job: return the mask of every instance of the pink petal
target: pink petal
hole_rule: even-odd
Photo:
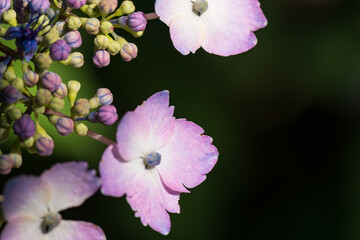
[[[169,26],[170,22],[174,16],[175,17],[178,13],[179,14],[192,11],[192,7],[193,5],[191,1],[177,0],[156,0],[155,5],[155,11],[158,16],[159,16],[161,21],[162,21]]]
[[[116,136],[117,142],[117,146],[121,155],[123,159],[129,161],[135,158],[143,156],[149,152],[150,142],[149,144],[150,129],[148,121],[141,115],[134,112],[127,112],[121,120],[118,126]]]
[[[48,235],[48,240],[105,240],[106,238],[101,228],[91,223],[79,221],[70,221],[62,220],[59,226],[58,226],[51,231]]]
[[[206,31],[204,26],[200,18],[195,14],[191,11],[177,15],[170,21],[170,33],[174,46],[178,51],[184,55],[191,53],[189,52],[195,53],[197,49],[201,46],[206,36]]]
[[[135,109],[135,113],[142,115],[147,121],[149,125],[150,129],[150,150],[152,150],[161,147],[167,143],[171,138],[173,136],[175,123],[175,118],[173,117],[174,107],[172,106],[169,107],[169,91],[162,91],[153,95],[149,98],[141,105]],[[144,156],[150,152],[145,152]]]
[[[41,175],[41,179],[49,184],[53,190],[52,198],[50,204],[50,209],[53,211],[58,211],[77,206],[81,205],[85,200],[96,192],[100,185],[100,179],[96,175],[95,169],[88,171],[88,164],[85,162],[66,162],[56,164],[50,169],[46,171]]]
[[[102,180],[102,186],[101,190],[104,195],[107,195],[119,197],[125,194],[127,195],[127,199],[133,210],[136,211],[136,216],[141,218],[143,225],[149,225],[155,230],[163,234],[168,234],[170,227],[170,219],[167,211],[177,213],[181,210],[178,204],[179,197],[179,193],[168,189],[162,182],[158,175],[156,169],[146,170],[142,159],[135,159],[131,161],[125,161],[121,159],[114,146],[109,146],[104,153],[100,165],[100,172]]]
[[[243,16],[242,19],[243,22],[247,22],[248,26],[249,26],[249,30],[254,31],[259,30],[257,29],[264,28],[267,24],[267,20],[262,11],[260,7],[260,4],[258,0],[241,0],[243,1],[235,0],[228,0],[230,6],[236,6],[237,11],[236,12]]]
[[[8,181],[5,186],[4,193],[4,201],[2,204],[4,215],[7,221],[11,221],[17,218],[25,216],[32,217],[43,217],[47,212],[47,207],[49,204],[52,194],[50,186],[48,185],[38,177],[32,176],[27,176],[23,175],[14,178]]]
[[[27,240],[32,239],[41,240],[45,240],[45,238],[42,233],[40,228],[41,222],[42,220],[39,218],[25,217],[22,217],[14,219],[6,224],[4,229],[2,231],[1,235],[0,240]]]
[[[157,151],[162,155],[162,160],[160,164],[157,168],[166,186],[176,191],[184,191],[180,186],[183,184],[187,187],[192,188],[200,184],[206,177],[205,175],[211,170],[217,161],[218,157],[218,152],[216,148],[212,143],[212,138],[201,134],[205,131],[197,125],[184,119],[178,119],[176,122],[174,135],[170,143],[163,148]]]

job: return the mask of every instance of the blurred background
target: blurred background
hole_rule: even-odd
[[[86,59],[85,67],[78,69],[56,65],[53,69],[60,72],[64,82],[75,79],[82,83],[80,97],[91,98],[98,87],[108,87],[114,92],[114,103],[120,116],[135,107],[155,92],[166,89],[170,91],[170,103],[175,106],[175,116],[193,121],[203,127],[206,134],[212,137],[220,153],[218,162],[204,183],[191,190],[192,194],[182,194],[180,200],[181,214],[171,214],[172,230],[166,238],[148,227],[144,228],[127,203],[125,198],[113,198],[102,196],[99,192],[80,207],[63,212],[63,218],[90,221],[102,227],[109,240],[123,239],[228,239],[233,238],[259,240],[264,238],[277,240],[302,239],[360,239],[360,16],[360,0],[274,0],[260,2],[269,23],[267,27],[256,32],[259,42],[255,48],[241,55],[225,58],[211,55],[199,49],[195,55],[183,56],[174,49],[166,25],[159,21],[150,21],[143,38],[135,39],[126,33],[122,34],[128,41],[136,43],[139,49],[138,57],[130,63],[123,62],[119,56],[112,57],[110,66],[99,70],[91,64],[93,37],[83,34],[85,43],[81,49]],[[97,168],[102,154],[106,146],[89,138],[76,136],[60,137],[50,125],[55,141],[55,150],[52,157],[46,158],[25,154],[23,166],[12,172],[11,176],[22,173],[39,174],[57,161],[88,161],[92,168]],[[90,128],[114,140],[117,126],[105,127],[92,124]],[[138,9],[147,13],[154,10],[153,1],[133,0]],[[1,188],[8,177],[1,176]]]

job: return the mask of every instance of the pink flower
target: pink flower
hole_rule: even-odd
[[[27,240],[31,239],[38,240],[105,240],[106,238],[100,227],[88,222],[63,220],[59,212],[63,210],[81,205],[85,200],[96,192],[100,185],[100,180],[95,175],[95,170],[87,171],[88,166],[86,162],[68,162],[54,165],[51,169],[46,171],[40,176],[21,175],[10,180],[5,186],[4,195],[4,201],[2,205],[5,218],[8,222],[1,234],[0,240]]]
[[[226,56],[238,54],[247,51],[256,45],[257,40],[253,32],[267,25],[267,21],[261,9],[258,0],[160,0],[156,0],[155,5],[155,11],[162,21],[169,26],[171,38],[176,49],[184,55],[190,54],[190,52],[194,53],[201,47],[206,51],[217,55]]]
[[[205,131],[196,124],[185,119],[175,119],[173,115],[174,107],[169,105],[169,91],[163,91],[153,95],[141,105],[131,112],[127,112],[119,123],[116,136],[117,144],[109,146],[104,153],[100,165],[100,172],[102,180],[101,190],[103,194],[111,196],[120,197],[126,194],[128,203],[135,212],[135,216],[140,218],[143,225],[148,225],[155,230],[165,235],[170,232],[170,218],[168,212],[179,213],[180,209],[178,202],[180,193],[189,192],[185,187],[192,188],[204,181],[208,172],[213,168],[218,158],[218,152],[216,147],[212,145],[212,138],[201,134]]]

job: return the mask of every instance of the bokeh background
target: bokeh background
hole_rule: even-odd
[[[93,52],[92,37],[87,36],[81,49],[86,58],[85,66],[80,69],[55,65],[53,69],[60,72],[64,82],[75,79],[82,83],[80,97],[91,98],[98,87],[108,87],[114,92],[114,103],[120,115],[134,108],[155,92],[166,89],[171,93],[171,104],[175,106],[175,116],[187,118],[203,127],[206,134],[212,136],[220,154],[219,160],[205,182],[180,198],[181,214],[171,214],[172,230],[166,238],[148,227],[144,228],[127,203],[125,198],[114,198],[102,196],[99,192],[78,208],[66,210],[63,214],[64,218],[90,221],[102,227],[109,240],[150,239],[261,239],[287,240],[292,239],[360,239],[360,59],[360,0],[274,0],[260,2],[270,25],[256,33],[259,41],[257,46],[247,53],[227,58],[210,55],[200,49],[196,54],[184,57],[173,48],[166,25],[159,21],[150,21],[145,34],[141,39],[134,39],[126,33],[122,34],[129,40],[136,43],[139,49],[138,58],[129,63],[122,62],[120,56],[112,57],[110,67],[98,70],[90,63]],[[49,124],[56,146],[52,157],[46,158],[25,154],[23,166],[11,174],[39,174],[57,161],[88,161],[92,168],[97,168],[102,154],[106,146],[89,138],[76,136],[60,137]],[[115,140],[116,126],[106,127],[93,124],[89,127]],[[154,1],[133,0],[138,10],[152,13]],[[0,182],[2,187],[7,177],[2,176]]]

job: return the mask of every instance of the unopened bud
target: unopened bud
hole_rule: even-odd
[[[128,43],[124,44],[120,51],[120,54],[123,60],[127,62],[132,60],[132,59],[136,58],[138,50],[136,45],[132,43]]]
[[[76,100],[72,109],[72,113],[76,116],[84,116],[88,114],[89,113],[90,105],[88,100],[84,98],[82,98],[77,100]]]
[[[75,49],[80,47],[82,43],[82,40],[81,35],[79,31],[70,31],[64,35],[64,39],[67,43],[72,49]]]
[[[43,88],[39,88],[35,97],[36,104],[39,106],[42,106],[50,102],[50,101],[52,97],[51,92],[47,89]]]
[[[95,97],[94,97],[89,100],[90,108],[91,109],[93,109],[99,107],[101,105],[99,101],[99,98]]]
[[[88,131],[88,127],[84,124],[82,123],[78,123],[80,124],[76,124],[75,129],[76,134],[82,136],[86,136]]]
[[[88,5],[85,5],[82,7],[81,8],[82,11],[90,17],[99,17],[100,15],[100,10],[97,4],[93,3],[92,3]]]
[[[51,45],[56,42],[59,38],[59,32],[55,29],[57,28],[52,28],[54,29],[51,29],[48,33],[43,36],[43,39],[42,44],[45,46]]]
[[[72,80],[70,81],[69,81],[67,86],[68,88],[68,96],[71,106],[73,106],[76,98],[77,97],[77,93],[79,92],[81,85],[78,81]]]
[[[101,21],[100,31],[104,34],[106,35],[111,33],[112,31],[113,33],[114,27],[111,22],[107,21],[103,21],[102,23]]]
[[[59,62],[65,65],[70,65],[76,68],[79,68],[83,66],[84,62],[84,56],[79,52],[74,52],[69,55],[69,57],[64,61]]]
[[[81,21],[79,17],[74,16],[70,16],[68,19],[67,25],[69,29],[74,30],[76,30],[81,27]]]
[[[13,9],[11,9],[3,13],[2,17],[4,21],[8,22],[10,26],[17,26],[16,13]],[[1,0],[0,0],[0,4],[1,4]],[[1,13],[1,9],[0,11]]]
[[[49,104],[49,108],[50,108],[55,111],[57,112],[61,111],[64,107],[65,103],[63,99],[61,98],[56,97],[52,98]]]
[[[66,5],[71,8],[74,9],[78,9],[86,4],[86,0],[65,0]]]
[[[84,26],[85,30],[90,34],[93,35],[97,35],[99,33],[100,25],[100,21],[96,18],[89,18],[86,22]]]
[[[116,8],[118,4],[118,1],[116,0],[101,0],[99,4],[100,11],[103,16],[105,16],[114,11],[115,11]]]
[[[21,119],[22,114],[21,110],[19,108],[15,107],[13,108],[12,108],[6,113],[7,117],[10,121],[14,121],[19,119],[20,117]]]
[[[42,85],[51,92],[55,92],[59,87],[61,83],[61,79],[59,75],[53,72],[46,72],[43,77],[42,80]]]
[[[33,109],[34,113],[38,114],[42,114],[45,113],[45,109],[46,110],[44,105],[42,106],[35,106]]]
[[[37,84],[39,79],[39,75],[33,71],[29,70],[25,72],[23,76],[23,80],[26,86],[29,87],[33,87]]]
[[[33,146],[35,141],[33,137],[30,137],[30,138],[22,140],[20,143],[21,146],[25,148],[29,148]]]
[[[54,97],[60,98],[62,99],[66,97],[67,95],[67,88],[66,84],[62,83],[61,83],[59,87],[53,94]]]
[[[54,145],[54,141],[50,139],[44,137],[40,137],[36,142],[35,144],[36,148],[37,151],[40,156],[49,156],[53,153]]]
[[[41,70],[43,70],[49,68],[52,63],[52,60],[49,54],[47,53],[40,53],[34,57],[34,62],[37,67]]]
[[[0,96],[1,102],[8,104],[16,103],[22,96],[21,92],[20,92],[14,87],[10,85],[7,86],[0,90]]]
[[[119,8],[122,12],[122,14],[127,15],[135,11],[135,7],[132,1],[123,1],[120,6]]]
[[[118,52],[119,54],[119,52],[121,48],[120,44],[116,41],[111,39],[108,48],[107,46],[107,51],[112,55],[116,55]]]
[[[8,128],[6,128],[0,127],[0,143],[1,143],[5,142],[8,138],[10,129]]]
[[[0,155],[0,174],[5,175],[10,173],[15,164],[15,159],[13,158],[8,154],[3,154],[5,155]]]
[[[15,78],[10,81],[11,85],[15,87],[17,89],[21,91],[24,89],[24,83],[22,79],[17,77]]]
[[[102,124],[107,125],[111,125],[117,121],[118,117],[116,108],[112,105],[102,105],[97,111],[96,119]]]
[[[108,105],[112,103],[113,99],[113,95],[109,89],[107,88],[99,88],[96,93],[96,97],[100,99],[99,100],[100,104],[104,105]]]
[[[31,119],[30,115],[26,114],[25,113],[22,117],[14,122],[13,127],[14,134],[18,135],[21,139],[26,139],[33,136],[35,134],[36,130],[34,121]]]
[[[72,119],[65,117],[60,117],[57,121],[56,126],[55,124],[56,129],[60,135],[64,136],[68,135],[73,132],[74,127],[74,123]]]
[[[97,49],[106,49],[109,45],[109,38],[107,36],[103,35],[97,35],[95,39],[94,38],[94,43]]]
[[[32,11],[34,11],[36,13],[44,13],[49,9],[50,5],[50,4],[49,0],[32,0],[31,3]]]
[[[147,23],[147,21],[144,13],[139,11],[137,12],[131,13],[127,18],[126,24],[130,30],[135,32],[144,31],[146,27]]]
[[[58,40],[50,46],[49,51],[50,49],[50,57],[53,59],[51,60],[59,61],[66,60],[68,57],[71,51],[71,48],[64,39],[60,39]]]
[[[93,57],[93,63],[99,68],[101,68],[109,65],[110,63],[110,54],[105,50],[100,50],[96,51]]]

